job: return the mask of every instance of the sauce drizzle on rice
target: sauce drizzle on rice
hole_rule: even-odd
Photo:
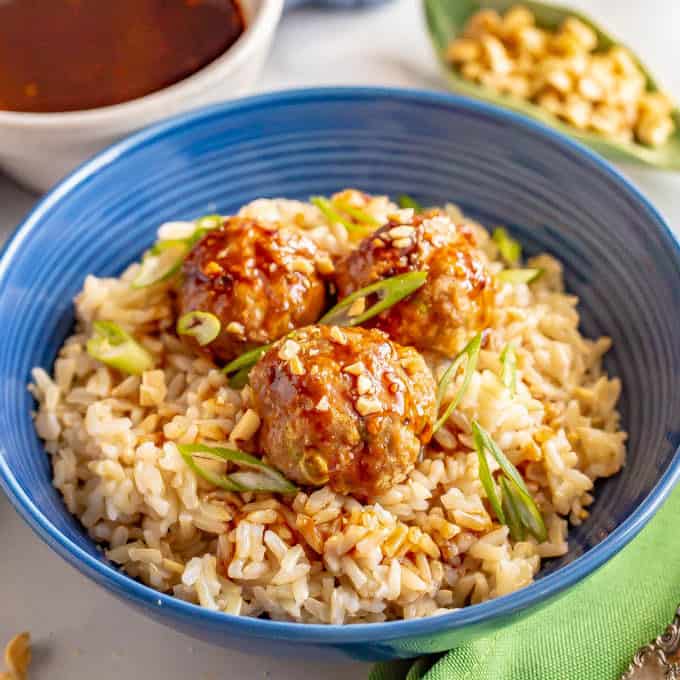
[[[499,282],[496,275],[505,268],[496,245],[482,226],[464,218],[452,205],[435,218],[454,233],[462,223],[471,240],[470,253],[494,281],[486,290],[484,343],[461,401],[407,473],[376,495],[358,498],[336,492],[324,482],[322,465],[308,469],[321,488],[305,487],[294,496],[229,491],[211,486],[186,466],[177,445],[196,443],[246,450],[259,457],[262,420],[250,385],[236,391],[209,356],[199,356],[176,335],[175,283],[167,280],[140,290],[130,287],[140,268],[135,262],[117,280],[88,276],[76,301],[77,327],[60,351],[51,376],[36,367],[30,388],[38,401],[35,424],[53,461],[54,481],[68,506],[115,563],[150,586],[208,608],[236,614],[317,623],[354,623],[426,616],[503,595],[531,583],[543,559],[566,553],[568,523],[578,524],[587,516],[595,479],[617,473],[624,463],[626,434],[620,429],[616,407],[621,385],[602,371],[601,358],[611,345],[609,338],[585,339],[578,330],[577,300],[564,292],[560,263],[546,254],[530,259],[525,266],[543,270],[541,277],[529,284]],[[499,524],[484,493],[472,433],[474,419],[493,439],[520,474],[546,522],[547,540],[512,540],[507,526]],[[328,222],[316,206],[298,201],[260,199],[242,208],[240,217],[296,231],[322,253],[325,271],[332,276],[334,264],[358,246],[346,230]],[[154,368],[138,376],[121,374],[89,356],[84,349],[94,321],[104,319],[122,325],[154,358]],[[341,197],[383,225],[398,209],[389,199],[347,190]],[[360,368],[351,377],[353,401],[371,417],[371,408],[370,375]],[[281,342],[276,348],[292,372],[313,368],[302,348]],[[427,349],[423,355],[436,383],[452,360]],[[502,353],[511,342],[514,358],[512,390],[504,379]],[[334,402],[312,394],[308,407],[327,419]],[[441,402],[444,406],[460,391],[462,371],[451,381]],[[470,333],[452,341],[452,357],[468,342]],[[201,460],[220,474],[222,462]],[[175,227],[164,227],[163,238],[172,238]],[[347,333],[338,328],[337,342]]]

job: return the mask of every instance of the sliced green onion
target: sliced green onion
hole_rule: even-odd
[[[356,326],[384,311],[403,299],[423,285],[427,277],[427,272],[409,272],[409,273],[381,280],[357,291],[343,299],[323,316],[317,323],[327,325]],[[272,344],[267,344],[255,348],[241,355],[223,368],[223,372],[230,376],[229,381],[230,386],[235,389],[241,389],[247,382],[250,370],[270,348]],[[352,317],[346,314],[354,302],[370,295],[377,295],[380,300],[360,314]]]
[[[277,478],[272,475],[275,471],[271,469],[271,473],[266,472],[243,471],[230,474],[230,478],[246,491],[259,492],[269,492],[285,494],[295,494],[299,489],[283,476],[276,472]]]
[[[370,214],[346,201],[335,200],[331,203],[335,208],[347,214],[355,220],[362,226],[375,228],[380,226],[380,222]]]
[[[184,239],[163,240],[158,241],[149,249],[148,253],[155,255],[159,255],[165,252],[182,248],[187,249],[187,241]],[[146,258],[149,255],[145,255]]]
[[[433,428],[433,434],[446,422],[453,411],[459,404],[468,388],[477,364],[482,341],[482,333],[478,333],[469,342],[457,356],[444,374],[439,382],[437,390],[437,404],[439,408],[448,389],[450,383],[456,374],[461,364],[465,361],[465,371],[463,381],[460,388],[441,416],[436,422]]]
[[[492,239],[496,244],[502,257],[508,264],[513,265],[517,264],[521,258],[522,250],[520,243],[516,240],[510,237],[506,229],[502,227],[498,227],[493,232]]]
[[[204,346],[208,344],[218,337],[221,329],[221,322],[216,316],[208,312],[198,311],[191,311],[179,318],[177,324],[177,333],[180,335],[186,335],[194,337],[200,346]]]
[[[222,369],[225,374],[231,376],[229,380],[231,387],[238,390],[246,384],[249,371],[271,347],[271,344],[266,344],[255,348],[244,353],[229,363]]]
[[[501,468],[502,474],[506,477],[511,489],[513,504],[522,526],[539,542],[546,541],[547,533],[543,519],[524,481],[516,468],[509,460],[488,433],[481,427],[477,421],[473,419],[472,424],[473,442],[479,456],[486,453],[490,453]],[[490,502],[500,521],[505,524],[505,512],[502,519],[497,513],[494,503],[490,498]],[[480,478],[484,487],[484,481]]]
[[[413,209],[417,213],[423,212],[423,206],[417,201],[409,195],[404,194],[398,197],[397,201],[400,208],[405,209]]]
[[[416,271],[384,279],[356,291],[340,301],[320,319],[318,323],[328,325],[353,326],[359,325],[379,314],[394,305],[414,292],[424,284],[427,278],[427,271]],[[365,298],[371,295],[377,295],[380,299],[362,313],[355,316],[348,316],[347,312],[358,299]]]
[[[243,452],[236,450],[213,448],[221,456],[228,456],[228,460],[251,472],[240,472],[232,473],[231,478],[239,484],[251,491],[269,491],[281,493],[296,493],[299,488],[273,467],[264,463],[258,458]],[[245,475],[251,475],[250,479]],[[255,479],[260,480],[256,483]]]
[[[251,370],[254,364],[253,363],[238,370],[230,376],[228,380],[229,386],[233,389],[242,389],[248,383],[250,370]]]
[[[228,476],[223,474],[219,474],[199,465],[195,461],[194,454],[186,449],[196,445],[178,445],[178,449],[185,463],[196,475],[201,477],[215,486],[228,491],[240,491],[242,490],[238,484],[230,480]]]
[[[547,540],[547,532],[543,518],[533,499],[529,493],[515,487],[510,483],[514,495],[516,508],[522,524],[531,535],[539,542],[543,542]]]
[[[476,446],[481,446],[492,455],[497,462],[504,473],[512,480],[516,483],[519,488],[527,494],[529,493],[521,476],[515,467],[509,460],[488,433],[476,420],[472,420],[472,429],[473,437]]]
[[[505,524],[509,527],[512,538],[516,541],[520,541],[526,539],[526,529],[522,522],[518,509],[521,502],[516,496],[514,492],[514,485],[506,476],[502,475],[500,479],[500,483],[502,496],[502,507],[505,518]]]
[[[185,240],[190,249],[209,232],[221,226],[223,222],[222,216],[218,215],[209,215],[197,219],[195,222],[196,228],[194,232],[189,236]]]
[[[310,198],[310,202],[317,207],[328,221],[332,224],[338,223],[344,226],[350,234],[356,234],[365,235],[370,229],[363,225],[355,224],[352,220],[345,217],[335,208],[330,200],[322,196],[315,196]]]
[[[194,223],[197,227],[192,234],[183,239],[171,239],[161,240],[155,243],[146,254],[143,260],[140,272],[132,283],[133,288],[144,288],[169,279],[180,270],[183,260],[194,245],[209,231],[218,227],[222,224],[222,217],[218,215],[209,215],[197,219]]]
[[[190,248],[186,241],[161,241],[157,243],[148,251],[141,264],[140,271],[132,283],[132,288],[140,289],[168,280],[180,270],[183,260]]]
[[[87,343],[87,351],[90,356],[122,372],[134,375],[138,375],[153,367],[153,356],[117,324],[109,321],[96,321],[93,325],[94,333]]]
[[[543,273],[543,269],[537,268],[528,268],[524,269],[506,269],[499,272],[495,277],[500,281],[515,284],[523,283],[528,284],[537,280]]]
[[[411,272],[382,280],[356,291],[339,302],[320,319],[317,323],[327,325],[356,326],[381,313],[412,293],[424,284],[427,278],[427,272]],[[270,348],[272,344],[267,344],[255,348],[241,355],[223,368],[223,372],[230,376],[229,381],[230,386],[235,389],[241,389],[247,382],[250,370]],[[350,317],[347,313],[355,301],[371,295],[377,295],[380,300],[359,315]]]
[[[506,524],[506,518],[498,494],[495,482],[491,473],[486,456],[484,447],[480,444],[476,438],[473,438],[475,447],[478,457],[479,477],[490,504],[497,518],[502,524]]]
[[[208,231],[215,229],[221,226],[223,221],[223,217],[218,214],[212,214],[210,215],[202,216],[194,221],[197,230],[201,230]]]
[[[310,198],[310,203],[316,206],[331,224],[339,223],[346,227],[348,230],[354,227],[353,223],[342,216],[333,206],[330,200],[322,196],[314,196]]]
[[[508,343],[500,355],[500,359],[502,367],[502,374],[501,376],[503,384],[509,389],[512,397],[515,396],[517,388],[517,360],[514,346],[512,343]]]
[[[274,468],[264,463],[260,459],[238,450],[219,447],[210,447],[200,444],[185,444],[177,446],[180,453],[191,469],[208,481],[227,490],[262,492],[273,492],[285,494],[297,493],[298,488]],[[247,470],[223,475],[219,475],[202,467],[196,462],[196,458],[205,458],[234,464]]]

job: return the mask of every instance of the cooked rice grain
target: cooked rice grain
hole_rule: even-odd
[[[200,440],[215,445],[252,439],[260,420],[251,407],[250,390],[230,390],[224,375],[207,360],[189,354],[173,333],[174,321],[168,284],[135,291],[129,286],[140,266],[133,263],[119,279],[88,276],[76,301],[77,329],[61,348],[52,377],[36,367],[30,389],[38,404],[34,424],[52,458],[55,486],[95,540],[106,545],[109,559],[152,587],[214,610],[240,615],[319,623],[371,622],[433,615],[512,592],[532,582],[542,559],[567,552],[567,519],[577,525],[587,516],[595,478],[615,474],[624,463],[626,434],[620,430],[616,405],[622,385],[602,372],[601,359],[611,344],[608,338],[589,340],[579,335],[577,299],[564,293],[560,263],[546,254],[529,261],[546,271],[532,286],[503,284],[497,291],[490,337],[463,401],[436,438],[442,449],[429,449],[408,478],[368,505],[336,494],[326,487],[291,498],[216,490],[185,466],[176,445]],[[549,540],[513,542],[487,511],[470,434],[471,419],[479,420],[524,475],[545,517]],[[88,357],[85,346],[93,320],[106,318],[119,323],[139,337],[156,359],[157,368],[138,377],[120,375]],[[353,247],[344,229],[326,223],[315,206],[295,201],[260,199],[242,208],[241,214],[298,227],[330,253],[339,254]],[[510,340],[516,348],[518,385],[515,399],[500,379],[500,353]],[[350,192],[344,196],[382,221],[397,208],[387,199]],[[481,225],[470,224],[494,271],[500,269],[497,248]],[[185,223],[169,223],[159,229],[163,238],[183,238],[193,228]],[[448,363],[430,356],[432,370],[440,376]],[[454,222],[465,219],[451,204],[445,209]],[[449,390],[454,395],[462,377]]]

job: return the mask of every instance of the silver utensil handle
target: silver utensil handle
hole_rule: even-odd
[[[648,644],[638,650],[633,659],[627,671],[622,675],[620,680],[680,680],[680,605],[676,611],[674,620],[666,629],[664,633]]]

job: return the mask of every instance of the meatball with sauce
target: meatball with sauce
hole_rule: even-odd
[[[208,232],[193,248],[183,262],[183,279],[178,299],[180,315],[197,310],[212,313],[220,320],[221,326],[218,337],[202,349],[218,360],[225,362],[256,346],[272,342],[294,329],[314,322],[319,318],[325,303],[325,285],[315,266],[316,259],[324,256],[310,240],[293,229],[279,228],[277,224],[240,217],[229,217],[220,228]],[[199,349],[193,338],[183,337]]]
[[[423,446],[429,441],[436,412],[434,378],[417,350],[395,344],[381,330],[313,325],[277,342],[251,371],[250,380],[256,409],[261,417],[260,448],[271,463],[290,479],[304,485],[319,486],[328,483],[334,491],[363,498],[379,495],[404,479],[415,463]]]
[[[339,298],[345,297],[359,289],[379,280],[413,271],[428,270],[427,282],[411,296],[381,313],[373,322],[374,326],[384,331],[395,341],[405,345],[412,345],[421,350],[434,350],[450,355],[455,354],[465,336],[484,328],[492,295],[492,283],[481,254],[477,249],[472,229],[465,225],[454,225],[448,217],[433,211],[425,215],[414,215],[409,209],[392,216],[390,221],[361,242],[357,248],[337,262],[335,280]]]

